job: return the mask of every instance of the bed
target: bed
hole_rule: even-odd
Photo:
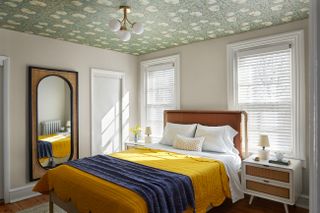
[[[47,168],[52,168],[59,164],[66,162],[70,158],[71,150],[71,135],[69,131],[61,132],[61,120],[52,120],[46,121],[41,122],[41,132],[42,134],[38,136],[37,145],[37,156],[40,163],[42,167]]]
[[[242,134],[245,123],[245,113],[238,111],[192,111],[170,110],[164,112],[164,123],[170,122],[171,123],[186,124],[197,123],[210,126],[216,126],[229,125],[239,133],[234,138],[234,147],[239,151],[239,155],[234,155],[209,152],[199,152],[179,150],[160,144],[152,144],[148,145],[144,148],[137,148],[111,154],[112,157],[165,171],[181,174],[190,178],[193,187],[196,212],[206,212],[207,208],[218,206],[222,204],[226,198],[230,198],[234,202],[244,197],[243,196],[237,172],[239,171],[241,163],[242,143]],[[53,212],[53,204],[56,204],[68,212],[112,212],[148,212],[147,202],[140,195],[133,191],[123,187],[67,165],[63,165],[47,172],[40,180],[33,190],[43,193],[50,193],[50,212]],[[184,212],[193,212],[193,208],[188,207]]]
[[[37,146],[38,154],[38,158],[41,165],[41,166],[46,167],[50,166],[50,162],[54,162],[54,164],[60,164],[66,162],[70,158],[71,148],[71,134],[67,132],[63,133],[58,133],[46,135],[42,135],[38,136]]]

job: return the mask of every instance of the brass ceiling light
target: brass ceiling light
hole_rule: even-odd
[[[140,34],[142,34],[144,30],[143,25],[142,23],[134,22],[130,22],[128,18],[128,13],[130,13],[130,7],[126,5],[123,5],[119,7],[119,10],[123,10],[123,17],[121,20],[115,19],[111,19],[109,23],[109,26],[112,31],[117,32],[117,35],[120,40],[125,41],[129,41],[131,37],[131,33],[128,28],[132,28],[132,32],[139,35]]]

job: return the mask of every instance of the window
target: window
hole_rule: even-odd
[[[141,78],[142,85],[141,98],[141,121],[142,127],[150,126],[152,129],[152,137],[156,138],[160,138],[162,136],[163,126],[163,114],[164,110],[179,109],[180,105],[179,78],[179,55],[174,56],[141,62]]]
[[[305,159],[304,148],[305,141],[304,88],[304,76],[303,31],[296,32],[245,42],[228,45],[229,59],[229,105],[231,109],[243,110],[248,113],[248,152],[256,152],[260,134],[264,133],[268,134],[270,143],[270,149],[273,151],[280,151],[286,153],[288,157],[293,157],[301,159]]]

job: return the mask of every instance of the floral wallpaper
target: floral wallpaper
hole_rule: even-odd
[[[284,23],[307,18],[309,11],[309,0],[132,0],[127,2],[132,8],[128,18],[133,22],[138,21],[144,23],[145,31],[142,35],[133,35],[130,41],[122,43],[108,27],[108,23],[111,18],[119,18],[123,16],[117,9],[121,4],[119,0],[0,0],[0,27],[3,28],[62,40],[136,55],[140,55],[167,48],[186,44],[198,41],[216,38],[247,31],[254,30]]]

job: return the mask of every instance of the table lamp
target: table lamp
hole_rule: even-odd
[[[67,132],[71,132],[71,123],[69,119],[66,123],[66,126]]]
[[[145,136],[146,134],[145,139],[145,143],[151,143],[152,142],[152,138],[149,136],[152,134],[152,130],[151,127],[146,127],[145,130]]]
[[[261,160],[267,160],[269,157],[269,150],[264,149],[267,147],[270,147],[268,135],[264,134],[261,134],[260,137],[259,144],[257,145],[262,147],[262,150],[259,150],[259,156]]]

